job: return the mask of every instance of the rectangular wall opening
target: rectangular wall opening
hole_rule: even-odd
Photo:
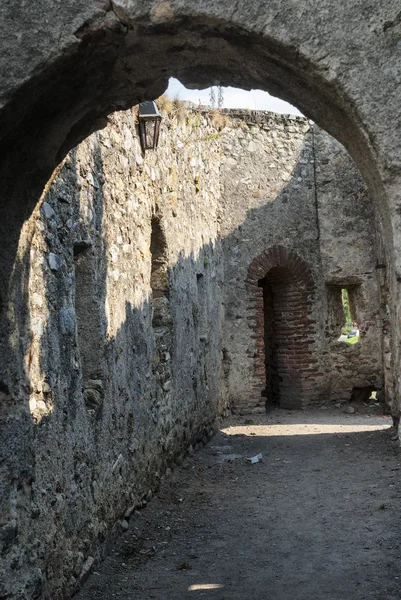
[[[152,292],[152,325],[154,328],[170,326],[172,324],[172,320],[169,296],[168,266],[167,245],[166,237],[159,218],[153,217],[151,223],[151,239],[150,243],[151,263],[151,271],[150,284]]]
[[[358,343],[359,339],[358,310],[358,306],[361,301],[360,295],[361,293],[360,285],[328,285],[327,288],[328,305],[327,332],[330,338],[334,341],[339,341],[351,344]]]
[[[85,399],[87,406],[92,409],[97,408],[102,399],[103,385],[102,381],[103,375],[101,363],[102,359],[103,338],[101,325],[100,306],[99,296],[96,284],[95,265],[95,258],[93,248],[85,243],[76,243],[74,247],[75,291],[75,308],[77,327],[77,338],[79,350]]]

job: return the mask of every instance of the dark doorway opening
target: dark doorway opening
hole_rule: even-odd
[[[266,410],[278,406],[285,408],[301,408],[303,404],[305,368],[308,368],[310,361],[307,338],[308,334],[308,321],[307,317],[308,309],[306,290],[302,289],[295,275],[284,267],[273,267],[258,284],[263,290],[264,336],[266,385],[262,393],[266,398]]]

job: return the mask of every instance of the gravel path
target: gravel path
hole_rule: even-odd
[[[244,417],[229,421],[208,445],[178,468],[149,505],[130,519],[130,527],[107,560],[93,573],[77,596],[77,600],[176,600],[180,599],[249,600],[349,600],[360,599],[401,600],[401,537],[400,506],[401,502],[400,459],[398,444],[391,441],[390,420],[385,416],[362,414],[346,415],[339,409],[298,412],[275,410],[270,415],[248,421]],[[262,462],[251,464],[245,459],[261,453]]]

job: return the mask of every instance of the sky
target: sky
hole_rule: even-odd
[[[253,110],[263,110],[286,114],[292,114],[302,116],[298,109],[292,106],[286,102],[270,95],[262,90],[254,90],[248,91],[231,87],[223,87],[224,104],[222,108],[247,108]],[[192,101],[196,104],[208,105],[210,102],[210,88],[203,90],[191,90],[187,89],[176,79],[171,78],[166,93],[171,99],[178,98],[182,100]]]

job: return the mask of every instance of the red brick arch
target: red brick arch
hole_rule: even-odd
[[[307,265],[295,252],[282,246],[272,246],[253,260],[249,267],[246,282],[249,295],[248,309],[250,313],[248,317],[252,342],[247,354],[253,359],[254,370],[252,388],[249,408],[262,407],[265,402],[272,403],[278,402],[282,408],[302,408],[315,399],[318,393],[320,375],[318,365],[318,359],[314,350],[316,334],[315,328],[316,324],[312,316],[316,287],[311,271]]]

